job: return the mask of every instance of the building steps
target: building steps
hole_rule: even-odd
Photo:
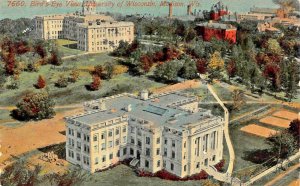
[[[139,159],[135,158],[132,160],[131,159],[130,166],[135,167],[136,167],[139,162]]]

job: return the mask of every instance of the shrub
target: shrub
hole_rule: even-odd
[[[225,160],[223,158],[221,161],[214,166],[219,172],[222,171],[225,164]]]
[[[35,84],[36,88],[41,89],[45,87],[46,86],[46,82],[43,76],[39,75],[37,82],[36,86]]]
[[[70,80],[68,81],[73,83],[77,81],[79,77],[79,73],[80,73],[78,69],[73,69],[70,74],[70,76],[68,80]]]
[[[20,120],[32,120],[30,119],[39,120],[53,117],[55,114],[54,107],[55,103],[54,102],[49,96],[46,92],[32,93],[28,93],[22,97],[20,102],[16,105],[17,109],[13,110],[12,113],[13,117]]]
[[[90,85],[90,90],[95,91],[95,90],[99,90],[99,88],[101,84],[101,80],[99,76],[95,75],[93,75],[93,81]]]
[[[62,76],[60,76],[60,77],[55,84],[56,87],[61,88],[67,87],[68,83],[68,79],[66,77]]]
[[[114,70],[113,75],[117,75],[122,74],[128,72],[128,67],[121,65],[116,65],[114,68]]]

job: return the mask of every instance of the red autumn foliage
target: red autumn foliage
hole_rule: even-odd
[[[93,81],[90,85],[90,89],[93,90],[99,90],[99,88],[101,84],[101,80],[99,76],[95,75],[93,75]]]
[[[228,73],[229,77],[234,77],[237,71],[236,65],[235,61],[231,60],[228,64],[226,68],[226,69]]]
[[[199,59],[199,61],[198,59],[196,63],[197,71],[201,74],[205,74],[206,73],[208,68],[207,67],[208,65],[206,60],[204,59]]]
[[[201,172],[188,177],[182,178],[179,177],[163,169],[155,173],[151,173],[143,170],[138,170],[138,176],[143,177],[158,177],[162,179],[176,181],[180,181],[197,180],[206,179],[208,178],[208,174],[203,170]]]
[[[220,170],[221,172],[225,164],[225,160],[223,158],[220,162],[213,166],[220,172]]]
[[[42,58],[45,58],[46,54],[46,52],[43,46],[39,44],[37,44],[34,48],[35,52]]]
[[[150,70],[153,65],[153,60],[150,56],[145,54],[146,55],[142,55],[140,59],[140,60],[142,64],[142,68],[146,73],[150,71]]]
[[[20,42],[16,42],[15,41],[14,46],[16,50],[16,53],[19,54],[24,54],[30,51],[30,48],[27,43],[23,41],[18,41]]]
[[[36,86],[38,89],[41,89],[45,87],[46,86],[46,82],[43,76],[40,75],[38,78]]]
[[[153,59],[155,63],[156,62],[163,61],[163,59],[164,53],[161,51],[157,51],[154,55]]]
[[[265,77],[270,79],[272,83],[272,86],[275,88],[279,88],[280,84],[280,68],[277,64],[271,63],[270,63],[266,65],[263,73]]]

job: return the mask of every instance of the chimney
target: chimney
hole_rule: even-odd
[[[172,18],[173,14],[173,3],[169,3],[169,16],[167,17]]]

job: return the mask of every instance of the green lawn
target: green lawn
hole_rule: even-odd
[[[112,57],[105,53],[103,54],[93,54],[79,57],[72,59],[66,59],[60,67],[49,65],[41,66],[38,72],[22,72],[20,76],[20,85],[19,89],[13,90],[6,90],[1,94],[0,99],[1,106],[14,106],[25,92],[32,91],[39,91],[33,86],[36,84],[39,74],[45,77],[47,84],[46,90],[48,90],[51,97],[55,100],[57,105],[77,103],[81,103],[84,101],[98,98],[102,96],[109,95],[126,91],[133,92],[139,91],[143,89],[149,89],[159,87],[165,85],[151,80],[146,76],[133,77],[127,73],[121,74],[114,77],[110,80],[101,80],[101,88],[97,91],[89,91],[84,87],[92,82],[92,77],[89,73],[89,70],[92,70],[95,65],[102,65],[107,62],[117,63]],[[59,88],[54,86],[58,78],[62,75],[68,77],[73,67],[81,70],[79,80],[75,83],[71,83],[65,88]]]
[[[85,53],[85,51],[79,50],[76,48],[77,44],[77,43],[78,42],[69,40],[63,39],[59,39],[55,41],[58,46],[58,50],[62,53],[62,57],[73,55],[75,55]]]

